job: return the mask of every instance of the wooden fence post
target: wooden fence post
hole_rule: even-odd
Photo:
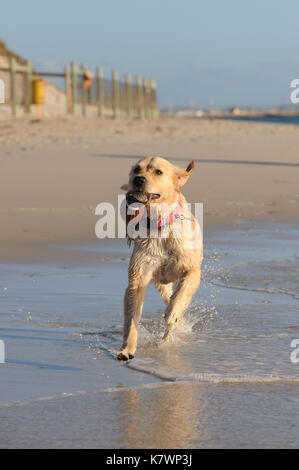
[[[142,77],[139,75],[137,75],[136,80],[137,89],[138,99],[138,111],[139,117],[140,119],[144,119],[144,97],[142,83]]]
[[[102,117],[103,116],[104,98],[103,76],[103,71],[101,67],[100,67],[98,68],[97,69],[97,74],[98,94],[98,117]]]
[[[77,95],[78,95],[77,90],[78,85],[77,76],[77,66],[76,62],[72,62],[71,65],[71,76],[72,96],[72,113],[74,116],[76,111]]]
[[[127,105],[127,113],[129,118],[131,118],[133,115],[133,108],[132,97],[133,99],[132,92],[131,75],[132,74],[128,73],[126,75],[126,87]]]
[[[119,113],[119,90],[118,75],[118,71],[116,70],[114,70],[112,74],[113,84],[113,100],[114,114],[114,118],[117,118]]]
[[[71,78],[70,69],[67,65],[65,68],[65,82],[66,102],[66,110],[67,114],[72,114],[72,97]]]
[[[146,78],[144,78],[143,83],[144,100],[145,106],[144,104],[144,109],[145,117],[148,118],[150,117],[149,100],[149,96],[148,79]]]
[[[151,79],[148,79],[147,82],[147,86],[148,104],[148,117],[151,119],[153,116],[153,96],[152,83]]]
[[[154,89],[154,82],[152,79],[149,81],[150,85],[150,103],[151,113],[151,117],[154,118],[155,110],[155,106]]]
[[[26,65],[27,71],[25,72],[26,74],[26,83],[25,102],[25,111],[26,113],[30,113],[31,112],[32,94],[32,68],[30,60],[28,60],[26,61]]]
[[[153,99],[154,110],[153,117],[157,118],[158,116],[159,118],[159,111],[157,97],[157,84],[156,80],[152,80]]]
[[[16,116],[16,90],[15,77],[16,59],[13,57],[11,57],[10,60],[10,78],[11,92],[12,112],[13,116]]]
[[[85,78],[85,74],[87,69],[84,64],[81,67],[81,72],[82,76],[81,80],[82,88],[82,116],[85,117],[86,117],[86,112],[87,98],[87,87]]]

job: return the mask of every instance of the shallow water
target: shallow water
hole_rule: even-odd
[[[152,286],[148,290],[140,330],[137,357],[126,366],[115,361],[115,354],[121,344],[123,293],[127,283],[128,251],[124,242],[105,242],[69,247],[69,249],[94,252],[94,263],[85,266],[51,265],[38,264],[30,265],[2,264],[0,278],[0,337],[6,345],[6,363],[0,365],[0,447],[98,447],[122,448],[273,447],[299,447],[299,365],[291,362],[291,342],[299,336],[298,274],[299,262],[298,227],[284,224],[266,225],[251,222],[236,224],[232,230],[210,230],[205,233],[205,258],[202,283],[180,327],[166,345],[161,343],[164,327],[162,319],[163,302]]]

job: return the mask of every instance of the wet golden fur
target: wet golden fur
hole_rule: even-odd
[[[172,237],[164,238],[160,236],[156,238],[135,238],[134,247],[129,266],[129,284],[125,294],[124,303],[124,339],[122,348],[118,355],[118,359],[125,361],[134,357],[137,346],[138,324],[141,316],[146,289],[150,283],[154,283],[166,304],[164,315],[166,323],[166,330],[163,340],[167,340],[172,330],[188,307],[193,296],[199,285],[201,272],[200,268],[203,257],[203,248],[201,243],[196,245],[191,249],[186,247],[185,233],[179,238]],[[142,191],[151,194],[157,194],[161,196],[156,200],[152,200],[151,204],[160,204],[164,203],[171,205],[178,203],[182,205],[187,202],[180,190],[188,180],[194,169],[194,162],[190,163],[186,170],[172,164],[168,161],[160,157],[146,157],[133,166],[129,178],[129,184],[124,186],[123,189],[131,190],[135,188],[133,181],[136,174],[146,178]],[[193,228],[195,223],[192,214],[190,218]]]

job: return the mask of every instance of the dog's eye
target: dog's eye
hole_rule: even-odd
[[[141,170],[141,169],[138,165],[136,168],[135,166],[134,173],[134,174],[138,174]]]
[[[158,169],[154,171],[156,172],[155,173],[158,175],[162,175],[162,171]]]

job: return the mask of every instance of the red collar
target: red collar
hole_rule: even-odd
[[[176,207],[175,208],[166,218],[158,219],[157,222],[157,227],[160,229],[166,226],[169,226],[173,224],[175,219],[182,219],[181,211],[182,207],[180,203],[181,202],[178,202]],[[140,221],[144,213],[145,205],[140,206],[142,207],[136,208],[136,209],[134,214],[127,214],[127,224],[132,220],[136,218],[139,222]],[[148,227],[151,222],[151,218],[147,218],[148,220]]]
[[[166,218],[157,220],[157,224],[158,228],[163,228],[163,227],[172,225],[174,221],[174,219],[180,217],[181,213],[181,206],[179,202],[176,207]]]

